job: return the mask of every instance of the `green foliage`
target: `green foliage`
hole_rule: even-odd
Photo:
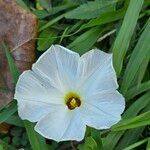
[[[76,38],[72,43],[68,45],[68,49],[69,48],[79,53],[80,54],[82,54],[86,52],[91,49],[91,48],[97,40],[101,34],[102,30],[103,32],[102,28],[96,27],[94,28],[93,28],[89,30],[86,32],[85,32],[81,35]]]
[[[39,22],[42,22],[38,30],[37,46],[36,48],[38,56],[52,44],[59,43],[77,52],[81,55],[93,48],[98,48],[104,51],[108,51],[113,53],[113,64],[118,76],[119,89],[126,99],[126,109],[122,116],[122,120],[111,128],[113,129],[99,131],[88,127],[85,138],[82,142],[75,142],[74,147],[80,150],[116,150],[145,149],[150,150],[150,142],[148,125],[150,124],[149,120],[150,112],[150,77],[149,66],[150,54],[149,56],[150,48],[150,23],[148,19],[150,2],[147,0],[121,0],[123,1],[99,0],[92,1],[84,0],[74,0],[52,1],[46,0],[32,1],[16,0],[20,5],[29,11],[34,13],[39,18]],[[11,129],[10,133],[5,136],[0,136],[0,149],[16,149],[23,147],[27,150],[33,149],[34,150],[60,149],[65,147],[70,149],[70,142],[65,142],[57,143],[53,141],[48,141],[46,145],[45,139],[34,131],[34,125],[27,121],[22,121],[16,112],[17,108],[16,102],[15,100],[0,110],[0,123],[4,122],[13,125],[14,128]],[[6,55],[13,80],[16,83],[20,74],[15,64],[6,43],[2,45]],[[0,91],[6,92],[8,89],[4,86],[0,87]],[[116,32],[106,37],[104,36],[114,29]],[[103,36],[103,40],[97,40]]]
[[[28,121],[24,121],[25,128],[26,128],[29,140],[33,150],[41,150],[42,149],[47,150],[48,148],[46,144],[45,143],[45,139],[39,135],[39,134],[35,132],[34,127],[34,125]]]
[[[4,49],[6,55],[6,59],[7,58],[10,71],[11,74],[14,82],[17,83],[18,78],[20,74],[20,72],[17,68],[13,59],[10,53],[9,54],[9,49],[5,43],[3,41],[2,44],[1,43],[3,49]]]
[[[12,102],[3,108],[0,112],[0,123],[4,122],[12,115],[17,111],[17,107],[16,102],[14,99]]]
[[[29,122],[25,121],[24,122],[25,128],[26,128],[29,139],[31,145],[33,150],[39,150],[43,148],[44,148],[44,150],[48,149],[47,148],[47,146],[45,142],[45,139],[43,138],[35,132],[33,128],[33,124]],[[13,59],[9,51],[8,50],[7,46],[3,43],[2,42],[3,46],[4,50],[5,50],[6,56],[9,66],[12,77],[15,83],[17,82],[19,75],[19,71],[15,64]],[[2,110],[2,112],[0,116],[0,123],[5,121],[17,111],[17,107],[16,102],[14,99],[11,103],[6,109]],[[18,138],[14,138],[13,140],[13,144],[17,146],[19,146],[15,144],[18,144],[18,140],[21,140]]]
[[[145,29],[140,37],[140,38],[135,48],[132,53],[130,60],[127,65],[126,70],[124,74],[122,85],[121,89],[123,93],[127,93],[125,92],[127,91],[135,76],[142,63],[147,57],[148,55],[148,61],[150,58],[149,52],[150,48],[150,45],[148,44],[150,41],[150,20],[148,20],[148,23]],[[143,72],[145,72],[144,70]]]
[[[53,43],[57,37],[56,38],[57,34],[56,31],[48,28],[46,30],[42,31],[39,35],[39,39],[37,45],[37,50],[42,51],[43,51],[49,48]]]
[[[133,1],[131,0],[129,4],[129,6],[126,13],[121,27],[114,44],[113,49],[113,61],[114,67],[118,76],[119,76],[120,73],[122,68],[124,58],[129,46],[131,38],[135,28],[139,15],[140,9],[141,11],[142,5],[144,0],[135,0]]]
[[[38,0],[38,1],[42,7],[48,10],[48,12],[51,8],[51,0]]]
[[[110,0],[95,0],[95,1],[84,3],[86,4],[81,5],[77,8],[67,13],[66,13],[65,17],[67,18],[74,19],[88,19],[95,18],[106,12],[108,12],[112,10],[114,5],[115,2],[116,4],[116,1],[112,0],[114,1]]]
[[[133,128],[136,128],[142,126],[150,125],[150,111],[145,113],[144,113],[131,119],[127,119],[123,120],[116,125],[112,128],[112,131],[118,131],[125,130]]]

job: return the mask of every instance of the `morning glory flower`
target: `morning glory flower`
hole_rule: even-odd
[[[104,52],[97,49],[94,49],[86,53],[80,57],[78,53],[71,51],[66,48],[59,45],[52,45],[46,52],[42,54],[35,64],[32,65],[32,70],[28,70],[22,73],[19,78],[18,82],[16,86],[15,94],[15,98],[18,102],[18,111],[19,115],[23,120],[26,119],[32,122],[37,122],[35,130],[44,137],[50,139],[57,141],[61,141],[74,140],[79,141],[83,139],[86,131],[86,125],[98,129],[107,129],[121,120],[121,115],[125,107],[125,102],[123,97],[117,90],[118,87],[116,75],[112,63],[112,54],[108,54]]]

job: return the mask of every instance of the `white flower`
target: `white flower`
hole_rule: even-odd
[[[18,109],[19,115],[22,119],[26,119],[32,122],[37,122],[35,129],[38,133],[47,138],[57,141],[75,140],[79,141],[83,139],[85,134],[86,129],[86,125],[98,129],[106,129],[117,123],[121,118],[121,114],[125,108],[125,104],[124,99],[120,93],[116,90],[118,86],[115,72],[112,65],[112,54],[108,54],[97,49],[92,50],[80,57],[78,54],[58,45],[52,45],[37,61],[32,67],[32,70],[24,71],[20,77],[16,86],[15,97],[18,102]]]

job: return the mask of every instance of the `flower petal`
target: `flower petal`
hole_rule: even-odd
[[[78,83],[78,88],[79,88],[84,92],[89,91],[91,91],[87,93],[90,93],[95,90],[99,91],[100,90],[117,89],[118,87],[117,81],[116,74],[112,65],[112,54],[108,54],[97,49],[93,49],[82,56],[80,62],[80,66],[78,72],[79,77],[80,75],[80,79]]]
[[[50,86],[48,87],[44,84],[37,78],[35,73],[31,71],[25,71],[25,72],[20,75],[22,76],[20,76],[16,86],[15,94],[14,98],[18,101],[18,110],[19,114],[22,119],[27,119],[34,122],[39,120],[42,117],[51,111],[51,105],[56,105],[56,104],[60,105],[64,105],[64,101],[62,97],[63,95],[58,91],[52,87]]]
[[[123,96],[117,91],[101,91],[103,92],[96,93],[92,95],[86,100],[82,110],[83,117],[86,124],[92,127],[99,129],[105,129],[109,128],[113,125],[117,123],[121,118],[121,115],[125,107],[125,102]]]
[[[78,54],[67,49],[59,45],[52,45],[38,60],[33,66],[32,68],[34,72],[38,75],[40,75],[44,78],[45,78],[49,81],[51,85],[57,88],[62,92],[67,91],[73,88],[75,83],[75,82],[77,79],[77,72],[79,57],[80,59],[79,54]]]
[[[58,142],[60,141],[73,140],[79,141],[83,139],[85,133],[86,127],[83,123],[77,112],[71,111],[66,108],[66,110],[65,111],[63,107],[62,109],[58,109],[58,111],[54,113],[51,113],[49,114],[38,122],[35,127],[35,130],[40,134],[46,138],[54,140]]]

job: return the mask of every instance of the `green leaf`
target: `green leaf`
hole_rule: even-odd
[[[3,149],[2,150],[18,150],[11,145],[10,145],[1,139],[0,139],[0,144],[2,146]],[[1,150],[1,149],[0,150]]]
[[[24,127],[23,121],[17,116],[19,115],[11,115],[5,122],[9,124],[17,126]]]
[[[144,76],[150,60],[150,55],[147,55],[143,61],[142,62],[140,66],[139,67],[137,74],[137,85],[138,87],[141,83],[141,81],[142,81]]]
[[[60,12],[73,7],[77,5],[65,4],[67,5],[62,5],[54,7],[52,7],[49,11],[43,10],[34,10],[33,12],[39,19],[43,19],[49,16],[55,15],[56,14]]]
[[[9,51],[9,49],[3,41],[1,44],[3,49],[4,49],[8,63],[11,75],[15,83],[17,83],[18,77],[19,79],[20,72],[16,66],[13,58]]]
[[[93,28],[85,32],[79,36],[69,45],[68,44],[68,48],[69,48],[79,53],[79,54],[83,54],[89,50],[90,49],[91,49],[94,44],[102,33],[103,31],[104,33],[104,29],[100,27],[97,27]]]
[[[137,147],[145,143],[145,141],[146,143],[148,139],[144,139],[144,140],[139,141],[133,144],[128,147],[123,149],[124,150],[132,150]]]
[[[143,131],[144,131],[145,127],[141,127],[139,128],[131,129],[125,132],[125,133],[118,143],[115,150],[121,150],[126,147],[138,141],[140,137],[141,136]]]
[[[95,140],[94,140],[92,136],[85,138],[85,140],[84,144],[79,145],[78,148],[80,150],[96,150],[97,148],[97,144]]]
[[[150,43],[149,45],[150,39],[150,20],[148,20],[148,23],[145,29],[140,37],[140,38],[132,54],[127,66],[123,77],[123,81],[121,87],[121,91],[125,94],[130,86],[139,68],[143,61],[147,56],[148,54],[150,57],[149,53],[150,49]]]
[[[150,138],[148,138],[148,143],[146,149],[146,150],[150,150]]]
[[[25,125],[28,137],[32,148],[32,150],[40,150],[45,149],[43,150],[48,150],[48,148],[46,144],[45,143],[45,139],[38,134],[34,129],[34,125],[28,121],[24,121],[24,125]]]
[[[126,13],[126,8],[122,8],[124,9],[116,10],[118,11],[107,12],[101,15],[101,16],[94,19],[92,19],[87,23],[82,25],[80,29],[81,30],[91,27],[95,26],[99,26],[104,24],[113,22],[118,20],[124,17],[125,11]]]
[[[17,4],[18,4],[25,9],[25,10],[30,11],[30,10],[26,4],[23,0],[16,0]]]
[[[150,92],[149,92],[145,94],[134,102],[125,112],[123,116],[124,119],[135,117],[138,113],[148,105],[150,100]],[[125,131],[114,131],[110,132],[104,140],[103,146],[104,144],[104,149],[108,149],[113,150],[120,139],[124,133]]]
[[[136,128],[142,126],[150,125],[150,111],[147,112],[142,114],[136,117],[130,119],[126,119],[121,121],[117,124],[112,127],[112,130],[115,131],[125,130],[133,128]]]
[[[150,90],[150,81],[146,81],[148,82],[145,82],[139,85],[140,86],[135,86],[129,89],[126,94],[125,96],[127,101],[131,99],[139,94],[143,93],[141,92],[145,92],[149,90]]]
[[[48,12],[51,8],[51,0],[38,0],[38,1],[42,7],[48,10]]]
[[[66,13],[65,17],[67,18],[74,19],[88,19],[95,18],[106,12],[112,11],[112,9],[114,6],[114,4],[118,1],[114,0],[113,1],[111,0],[104,0],[106,1],[101,0],[100,1],[96,1],[88,2],[82,5],[81,5],[77,8],[67,13]]]
[[[37,42],[37,48],[39,51],[43,51],[47,49],[53,44],[56,39],[57,34],[56,31],[55,31],[51,29],[47,28],[47,29],[43,31],[39,34],[39,38]]]
[[[40,32],[51,26],[63,18],[65,14],[63,14],[61,15],[57,17],[56,17],[48,22],[39,29],[39,33]]]
[[[101,137],[100,131],[93,128],[90,128],[91,132],[91,134],[92,138],[96,141],[97,145],[97,148],[95,149],[99,150],[103,150],[103,145]]]
[[[141,10],[142,6],[144,0],[130,0],[130,2],[126,13],[120,30],[115,41],[113,48],[113,61],[114,67],[118,76],[119,76],[122,69],[123,61],[126,53],[128,49],[131,38],[138,19],[140,10]]]
[[[14,99],[12,102],[7,105],[7,107],[5,106],[0,112],[0,123],[4,122],[17,111],[17,107],[16,102]]]

